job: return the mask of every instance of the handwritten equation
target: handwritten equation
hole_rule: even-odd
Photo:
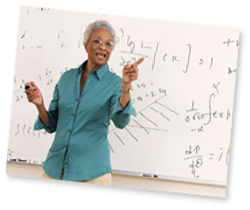
[[[213,120],[227,120],[231,119],[231,109],[219,110],[213,107],[213,100],[216,100],[216,97],[219,97],[219,88],[220,82],[216,83],[218,84],[213,84],[212,87],[216,90],[209,95],[207,100],[208,102],[208,111],[203,113],[204,112],[200,112],[198,108],[196,108],[195,103],[195,101],[192,101],[192,105],[191,108],[186,110],[187,116],[186,114],[185,121],[187,123],[191,123],[197,121],[201,122],[201,123],[200,127],[191,129],[191,132],[202,132],[206,131],[203,129],[210,124]]]
[[[136,62],[139,58],[144,57],[151,63],[148,67],[151,71],[157,70],[155,68],[156,62],[162,61],[163,63],[167,62],[176,63],[181,63],[182,67],[178,70],[186,75],[190,70],[190,63],[193,58],[193,54],[195,50],[191,42],[184,43],[182,49],[179,54],[164,50],[159,51],[160,48],[164,49],[168,48],[163,41],[157,40],[153,43],[149,41],[142,37],[141,41],[135,41],[135,37],[122,28],[120,28],[116,31],[116,35],[115,39],[118,47],[122,42],[123,49],[120,50],[120,60],[119,65],[122,66]],[[33,40],[35,36],[41,36],[41,34],[36,34],[35,29],[25,29],[21,35],[20,38],[22,45],[22,50],[28,49],[39,50],[43,50],[44,52],[49,48],[53,47],[53,46],[45,46],[45,41],[41,37],[40,42],[42,43],[33,44],[35,43],[29,44],[29,40]],[[54,47],[59,47],[61,49],[66,50],[68,49],[67,36],[65,36],[65,30],[59,28],[56,34],[52,35],[51,39],[54,40]],[[198,71],[200,66],[204,68],[204,69],[209,70],[213,69],[215,59],[219,60],[221,58],[216,58],[213,56],[206,56],[208,57],[201,56],[199,59],[195,58],[195,62],[197,65],[196,71]],[[225,36],[225,39],[220,41],[221,45],[227,48],[235,47],[238,48],[239,46],[239,40],[232,39]],[[82,24],[78,29],[79,33],[79,37],[78,41],[75,45],[70,48],[83,49],[83,33],[87,26],[86,24]],[[49,11],[49,9],[43,8],[39,8],[35,10],[44,12]],[[235,71],[235,67],[229,67],[228,71],[230,74]]]
[[[201,152],[201,147],[198,145],[194,146],[189,146],[189,147],[185,152],[185,156],[183,160],[188,163],[191,164],[187,166],[191,168],[191,173],[193,176],[193,177],[197,179],[200,178],[200,175],[198,175],[198,170],[203,166],[205,161],[209,161],[224,162],[227,166],[229,163],[229,147],[225,152],[223,148],[217,149],[215,152],[206,154],[208,155],[207,159],[205,159]]]
[[[22,125],[18,123],[16,124],[15,135],[13,135],[17,138],[21,138],[22,139],[24,137],[30,137],[39,139],[43,137],[42,136],[48,135],[48,133],[44,130],[35,131],[32,129],[34,128],[25,124]]]
[[[166,95],[167,94],[166,89],[160,88],[157,89],[159,90],[154,90],[153,85],[154,87],[154,83],[152,82],[146,83],[148,82],[139,82],[135,81],[131,86],[131,92],[140,93],[142,92],[144,94],[139,94],[139,95],[135,97],[131,96],[131,100],[133,104],[139,102],[143,102],[145,98],[154,98],[158,96],[158,94],[162,94]]]

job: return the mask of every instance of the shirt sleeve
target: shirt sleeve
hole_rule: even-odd
[[[56,84],[53,94],[53,98],[50,103],[49,108],[47,112],[49,117],[49,122],[45,125],[41,120],[39,115],[39,113],[34,125],[34,130],[38,130],[45,129],[48,133],[52,133],[56,131],[58,116],[58,103],[59,95],[58,88],[58,84]]]
[[[130,100],[126,107],[123,109],[120,104],[119,99],[121,94],[121,84],[119,83],[120,85],[118,85],[111,99],[111,118],[115,125],[117,127],[122,129],[123,128],[129,123],[130,119],[130,115],[132,115],[136,117],[136,114],[135,110],[132,105],[131,98]]]

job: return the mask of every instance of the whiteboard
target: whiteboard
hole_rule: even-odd
[[[63,72],[78,66],[87,59],[87,55],[82,44],[84,31],[88,24],[98,19],[104,19],[110,22],[117,34],[117,43],[108,63],[111,71],[121,76],[123,66],[144,57],[146,58],[139,67],[139,79],[132,83],[131,96],[133,105],[137,113],[137,117],[132,116],[129,124],[122,130],[117,128],[111,123],[108,136],[110,147],[113,172],[126,174],[150,176],[166,179],[222,185],[226,185],[228,172],[231,134],[239,41],[239,29],[169,22],[156,20],[122,17],[100,14],[92,14],[68,11],[63,11],[45,8],[21,7],[17,40],[16,59],[13,87],[12,107],[7,160],[31,163],[42,163],[45,159],[55,134],[49,134],[44,130],[34,131],[33,126],[38,114],[36,107],[27,100],[23,85],[29,81],[34,81],[42,92],[47,109],[53,94],[54,87]]]

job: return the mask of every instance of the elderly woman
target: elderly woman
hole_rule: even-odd
[[[107,138],[110,119],[114,122],[115,126],[122,129],[130,122],[130,115],[137,116],[131,102],[129,92],[132,81],[136,80],[138,76],[138,70],[137,66],[145,59],[143,57],[133,64],[124,66],[122,79],[118,76],[110,71],[107,63],[115,44],[115,32],[111,25],[106,21],[95,21],[88,26],[84,33],[84,46],[89,58],[77,68],[71,69],[65,72],[60,78],[54,89],[52,100],[47,111],[44,105],[42,94],[34,82],[29,82],[24,85],[32,87],[25,90],[29,102],[35,103],[39,113],[33,129],[36,130],[45,129],[48,133],[52,133],[56,131],[53,143],[50,148],[43,167],[44,173],[42,177],[76,181],[82,181],[109,185],[111,182],[111,174],[112,170],[110,160],[110,150],[109,143]]]

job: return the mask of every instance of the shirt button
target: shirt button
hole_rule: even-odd
[[[74,114],[71,115],[74,116]]]
[[[65,166],[66,165],[69,163],[65,162]]]
[[[76,100],[79,101],[79,99]]]
[[[71,130],[68,131],[71,132]]]

